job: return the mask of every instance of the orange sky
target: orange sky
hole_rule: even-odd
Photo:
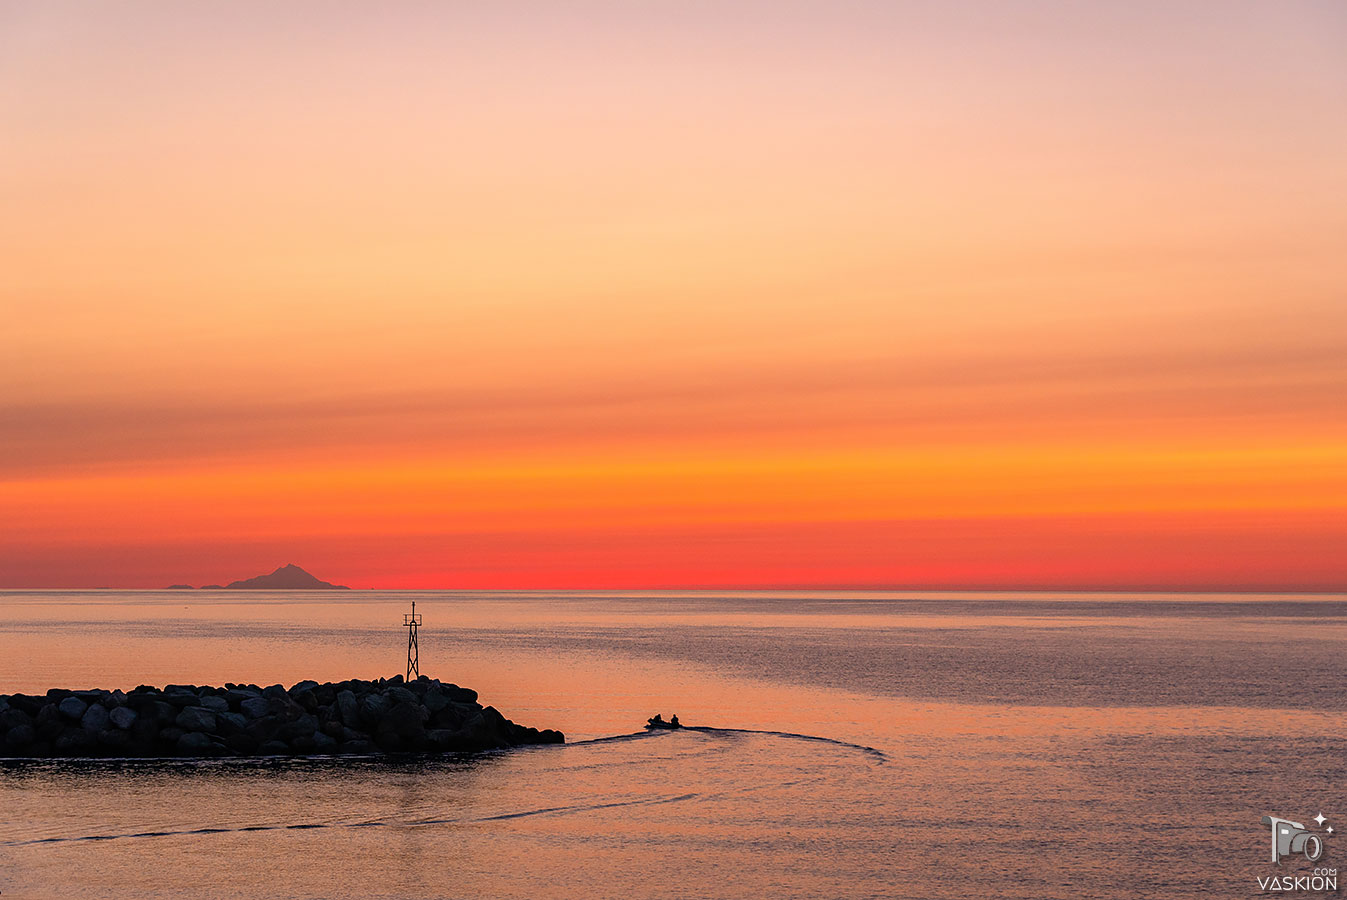
[[[0,586],[141,586],[228,581],[292,562],[357,587],[604,587],[698,585],[1122,586],[1347,589],[1347,43],[1347,16],[1339,3],[984,3],[627,3],[332,6],[328,4],[7,4],[0,20]]]

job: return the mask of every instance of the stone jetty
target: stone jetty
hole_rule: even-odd
[[[565,742],[562,733],[517,725],[492,707],[479,705],[475,691],[422,676],[407,683],[401,675],[388,679],[320,683],[306,679],[290,687],[227,683],[224,687],[169,684],[162,689],[143,685],[131,691],[49,689],[45,695],[0,695],[0,757],[99,757],[144,758],[223,756],[281,756],[415,752],[475,752],[523,745]]]

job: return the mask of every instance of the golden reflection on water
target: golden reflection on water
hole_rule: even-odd
[[[331,762],[13,766],[0,771],[0,888],[8,896],[146,896],[163,884],[193,884],[213,872],[199,896],[522,897],[740,896],[1125,897],[1246,893],[1262,862],[1264,813],[1347,815],[1340,788],[1347,773],[1346,696],[1328,678],[1345,644],[1341,598],[1204,600],[1172,607],[1033,599],[1024,610],[974,600],[954,612],[881,600],[736,597],[563,598],[420,595],[422,671],[471,687],[517,722],[564,729],[572,745],[465,761],[406,764]],[[149,595],[0,593],[0,691],[178,682],[283,682],[392,675],[403,665],[405,595],[231,596],[163,593]],[[632,733],[655,710],[719,730],[586,743],[587,739]],[[1128,702],[1086,703],[1075,692],[1106,690]],[[1200,689],[1219,702],[1159,703]],[[990,702],[977,696],[988,685],[1022,701]],[[1280,672],[1245,662],[1281,655],[1288,661]],[[1312,681],[1277,702],[1287,677]],[[956,662],[924,672],[926,659]]]

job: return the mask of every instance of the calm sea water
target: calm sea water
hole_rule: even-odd
[[[453,593],[17,592],[0,592],[0,693],[164,683],[283,682],[386,676],[402,671],[406,641],[400,618],[414,596],[423,615],[421,671],[471,687],[517,722],[565,730],[570,744],[466,759],[0,763],[0,892],[10,898],[921,897],[1106,898],[1258,895],[1256,876],[1273,874],[1264,815],[1347,824],[1347,596],[792,593],[502,594]],[[647,736],[638,727],[656,710],[702,728]],[[1324,865],[1347,863],[1347,843],[1332,835]]]

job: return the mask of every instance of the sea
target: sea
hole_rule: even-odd
[[[1265,896],[1263,878],[1322,874],[1347,862],[1347,819],[1347,595],[859,592],[244,592],[238,591],[0,591],[0,693],[167,684],[282,683],[388,677],[405,672],[407,636],[402,617],[416,601],[421,673],[471,688],[515,722],[565,731],[567,744],[460,757],[48,761],[0,760],[0,894],[3,900],[61,898],[786,898],[1161,898]],[[1268,815],[1295,821],[1323,836],[1324,859],[1272,861]],[[645,719],[658,712],[692,727],[647,734]]]

